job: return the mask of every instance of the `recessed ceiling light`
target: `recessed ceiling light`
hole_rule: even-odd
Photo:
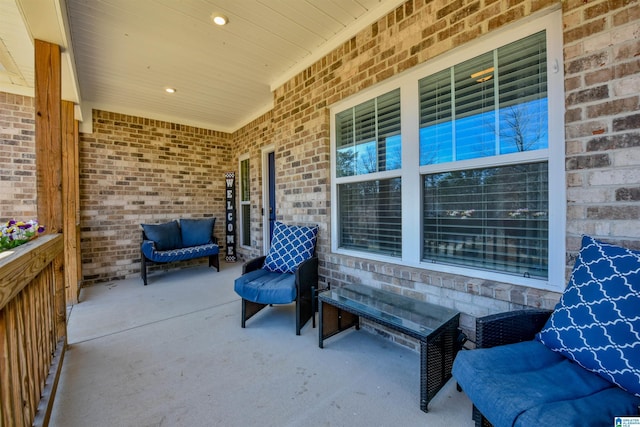
[[[218,14],[213,14],[212,17],[213,22],[218,25],[222,26],[228,23],[228,19],[226,16]]]
[[[176,92],[176,89],[174,88],[167,88],[164,90],[168,93],[172,94]]]

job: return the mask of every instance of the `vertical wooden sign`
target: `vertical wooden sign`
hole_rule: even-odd
[[[235,233],[235,172],[228,172],[225,174],[226,188],[226,253],[225,260],[228,262],[236,262]]]

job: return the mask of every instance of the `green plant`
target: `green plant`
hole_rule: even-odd
[[[45,227],[38,224],[37,220],[31,220],[26,222],[22,221],[16,221],[14,218],[0,225],[0,251],[14,248],[25,243],[41,234],[45,231]]]

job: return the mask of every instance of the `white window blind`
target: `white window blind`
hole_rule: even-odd
[[[400,177],[381,179],[375,179],[376,174],[401,169],[401,126],[400,90],[396,89],[336,114],[336,174],[338,182],[339,206],[339,246],[342,248],[400,257],[401,253],[401,181]],[[348,182],[342,182],[346,176]]]
[[[388,93],[344,111],[336,114],[336,142],[337,176],[341,177],[367,174],[397,169],[401,168],[400,91],[396,90]]]
[[[547,277],[548,261],[548,199],[547,162],[533,163],[431,174],[423,176],[423,192],[424,237],[423,258],[428,261],[463,265],[523,275],[527,277]]]
[[[401,181],[399,177],[385,180],[374,180],[361,182],[340,184],[338,188],[339,194],[339,230],[340,248],[360,250],[372,253],[400,257],[402,244],[401,239]]]
[[[547,148],[548,144],[547,132],[546,37],[543,31],[419,80],[420,106],[420,165],[428,165]]]

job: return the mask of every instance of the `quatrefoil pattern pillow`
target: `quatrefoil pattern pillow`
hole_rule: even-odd
[[[568,285],[550,318],[536,338],[542,343],[609,381],[640,397],[640,252],[601,242],[584,235],[582,246],[572,272]]]
[[[294,273],[300,263],[312,257],[314,252],[318,230],[318,226],[294,226],[276,222],[274,228],[270,250],[266,257],[263,269],[274,272],[285,273]]]

